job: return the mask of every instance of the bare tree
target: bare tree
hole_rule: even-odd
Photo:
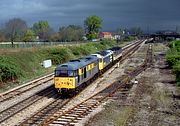
[[[64,27],[64,26],[59,28],[59,33],[61,37],[62,41],[78,41],[82,39],[83,35],[84,32],[82,27],[74,25],[70,25],[66,27]]]
[[[7,22],[6,22],[5,26],[5,30],[7,38],[9,38],[11,40],[12,46],[13,48],[14,46],[13,41],[14,43],[14,41],[19,39],[20,41],[20,39],[23,35],[24,31],[27,29],[27,25],[25,21],[19,18],[15,18],[11,19]]]
[[[143,30],[139,27],[132,27],[130,30],[131,34],[138,35],[136,36],[143,34]]]
[[[5,35],[3,25],[0,25],[0,42],[4,41],[5,39]]]

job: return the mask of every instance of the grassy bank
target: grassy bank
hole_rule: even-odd
[[[59,46],[55,46],[40,48],[17,49],[6,50],[1,50],[0,53],[0,87],[1,92],[8,89],[16,86],[23,83],[28,80],[36,78],[36,77],[44,75],[48,73],[53,72],[54,69],[58,64],[66,62],[71,59],[73,59],[94,53],[101,50],[106,49],[115,45],[116,45],[116,42],[112,41],[101,41],[103,42],[95,43],[89,43],[77,45],[70,46],[63,46],[65,47]],[[51,68],[46,69],[40,64],[45,60],[46,60],[51,58],[53,65]]]
[[[173,42],[169,44],[170,49],[168,51],[166,55],[166,59],[170,67],[172,68],[174,73],[176,74],[177,86],[180,86],[180,41],[173,41]]]

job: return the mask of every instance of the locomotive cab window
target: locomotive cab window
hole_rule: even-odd
[[[71,71],[63,70],[58,70],[56,71],[55,72],[55,76],[58,77],[63,77],[76,76],[78,74],[76,73],[78,72],[74,71],[69,70]]]
[[[100,57],[99,62],[103,62],[102,57],[101,59]]]

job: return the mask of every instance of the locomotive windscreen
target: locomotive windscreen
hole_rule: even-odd
[[[78,75],[77,74],[77,72],[76,71],[68,70],[69,71],[65,70],[56,70],[55,73],[55,77],[70,77]]]

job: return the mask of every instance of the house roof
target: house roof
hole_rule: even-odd
[[[113,35],[109,32],[100,32],[100,34],[109,35]]]

